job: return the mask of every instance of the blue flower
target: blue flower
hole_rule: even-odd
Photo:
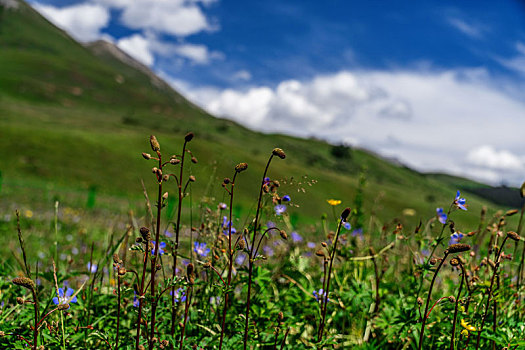
[[[164,248],[166,248],[166,243],[164,242],[160,242],[159,245],[159,255],[161,255],[165,253]],[[155,255],[155,247],[156,243],[155,241],[151,241],[152,245],[153,243],[153,248],[151,250],[151,254],[154,255]]]
[[[274,249],[269,246],[265,246],[264,245],[263,250],[266,255],[266,256],[270,257],[274,255]]]
[[[270,178],[269,177],[265,177],[263,180],[263,184],[268,184],[270,182]]]
[[[454,203],[458,208],[466,211],[467,209],[466,203],[466,199],[464,198],[460,198],[460,191],[458,190],[455,198]]]
[[[449,245],[456,244],[460,242],[460,241],[464,236],[463,234],[459,232],[456,232],[450,236]]]
[[[284,213],[285,212],[287,208],[286,205],[280,204],[278,206],[277,204],[274,208],[276,215],[280,215]]]
[[[223,220],[222,224],[223,232],[226,236],[229,236],[229,228],[232,224],[227,218],[226,216],[223,216]],[[231,229],[231,233],[234,234],[236,233],[236,230],[233,226]]]
[[[282,197],[281,200],[285,202],[289,202],[291,199],[292,198],[288,195],[286,195]]]
[[[436,210],[439,221],[443,224],[446,224],[447,222],[447,215],[448,214],[444,213],[443,208],[437,208]]]
[[[186,300],[186,294],[183,288],[182,287],[177,289],[173,292],[174,291],[170,291],[170,295],[172,295],[174,300],[176,303],[181,302],[185,302]]]
[[[56,305],[64,305],[72,303],[77,303],[77,297],[75,296],[71,298],[75,291],[71,288],[67,287],[65,294],[63,288],[59,288],[58,291],[58,297],[54,297],[52,301]]]
[[[245,261],[247,256],[245,256],[247,255],[242,253],[242,254],[237,255],[237,257],[235,259],[236,264],[239,265],[243,265]]]
[[[92,274],[97,272],[98,268],[99,267],[95,264],[90,263],[92,262],[88,262],[87,265],[88,270],[89,270],[91,274],[92,272]]]
[[[312,249],[316,247],[316,244],[313,242],[308,242],[307,245],[308,248]]]
[[[297,233],[298,232],[293,231],[292,233],[291,231],[291,237],[294,242],[301,242],[303,240],[302,236]]]
[[[326,293],[322,288],[317,291],[315,290],[313,291],[313,295],[318,302],[323,302],[326,296]],[[329,301],[330,299],[328,298],[327,300]]]
[[[349,222],[345,222],[343,225],[343,226],[346,230],[350,230],[351,228],[351,224]]]
[[[204,243],[194,242],[194,252],[203,257],[206,257],[210,251],[210,249],[208,248],[206,248],[206,243]]]
[[[356,237],[356,236],[362,239],[363,237],[363,230],[362,228],[358,228],[358,229],[353,230],[351,234],[352,237]]]

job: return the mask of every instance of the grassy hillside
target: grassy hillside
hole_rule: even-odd
[[[404,167],[392,164],[363,150],[353,149],[346,152],[334,152],[334,147],[321,141],[258,133],[226,120],[216,119],[186,100],[179,94],[146,72],[123,62],[98,45],[83,47],[23,3],[16,9],[1,9],[0,32],[0,163],[3,184],[0,190],[0,207],[11,211],[15,206],[37,209],[51,208],[57,198],[66,206],[85,207],[90,194],[96,193],[95,209],[123,212],[130,208],[143,210],[140,178],[152,189],[153,181],[150,169],[154,164],[148,163],[140,156],[140,152],[150,152],[148,138],[151,133],[157,136],[166,155],[179,153],[184,134],[191,129],[197,135],[189,146],[200,162],[190,168],[199,181],[193,186],[194,203],[205,197],[220,200],[225,197],[220,186],[223,177],[232,176],[235,164],[243,161],[249,163],[249,169],[239,178],[237,211],[245,214],[253,205],[264,164],[274,146],[283,148],[288,156],[285,161],[276,160],[270,171],[271,178],[288,179],[282,187],[300,207],[291,210],[293,221],[300,223],[314,223],[323,212],[331,212],[325,199],[334,198],[342,199],[344,205],[353,206],[362,168],[366,170],[367,181],[364,191],[365,208],[384,220],[403,219],[403,209],[415,209],[415,215],[405,218],[410,225],[418,224],[419,217],[427,218],[435,213],[435,206],[447,206],[455,195],[457,183],[471,190],[479,186],[468,180],[449,181],[435,176],[426,176]],[[476,223],[480,207],[490,203],[466,192],[472,209],[460,219],[472,224]]]

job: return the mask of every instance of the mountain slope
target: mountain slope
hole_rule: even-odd
[[[386,221],[398,217],[415,225],[420,218],[432,216],[436,206],[447,206],[455,194],[456,184],[433,177],[428,177],[402,166],[390,163],[363,150],[338,148],[321,141],[258,133],[226,120],[216,119],[188,101],[148,70],[114,47],[102,42],[82,46],[47,21],[26,4],[19,2],[18,9],[1,7],[0,36],[0,165],[4,185],[0,190],[1,206],[6,208],[13,204],[35,207],[51,207],[52,200],[59,199],[66,205],[83,206],[89,194],[96,190],[98,201],[96,206],[118,211],[129,207],[142,208],[140,179],[144,178],[150,189],[154,186],[150,169],[154,164],[143,160],[139,153],[149,151],[148,136],[156,133],[166,155],[179,153],[183,135],[189,130],[195,131],[196,137],[189,146],[200,161],[189,170],[197,176],[198,182],[194,187],[195,200],[225,200],[224,192],[220,186],[223,177],[231,176],[236,163],[246,161],[250,169],[239,177],[236,212],[243,213],[252,208],[263,167],[273,147],[282,147],[289,157],[283,161],[276,159],[270,170],[270,177],[284,179],[283,190],[290,194],[301,207],[290,209],[294,222],[315,223],[323,211],[331,211],[325,200],[329,198],[340,198],[345,205],[353,206],[362,169],[366,169],[367,183],[364,192],[365,208]],[[462,219],[474,224],[480,208],[486,201],[473,197],[471,211]],[[404,208],[416,209],[415,217],[402,217]]]

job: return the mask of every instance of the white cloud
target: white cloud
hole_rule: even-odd
[[[515,71],[521,74],[525,75],[525,44],[519,41],[516,45],[517,56],[516,54],[514,57],[508,58],[495,58],[499,63],[508,69]]]
[[[241,71],[237,71],[233,76],[234,80],[243,81],[250,81],[252,78],[252,76],[250,72],[246,70],[239,70]]]
[[[470,151],[467,155],[467,161],[471,163],[472,165],[491,169],[508,170],[516,170],[523,169],[525,163],[519,157],[506,150],[498,151],[489,145],[484,145]]]
[[[485,31],[485,28],[479,25],[476,25],[472,23],[468,23],[464,20],[454,17],[448,18],[448,23],[456,29],[468,36],[472,38],[478,39],[482,37]]]
[[[210,52],[206,45],[186,44],[182,44],[180,45],[174,45],[173,48],[174,53],[178,55],[188,59],[196,64],[208,64],[211,59],[223,59],[224,55],[216,51]]]
[[[120,39],[117,43],[117,46],[131,56],[147,66],[152,66],[154,62],[154,56],[150,48],[148,40],[143,36],[138,34],[134,34],[134,35]]]
[[[76,39],[80,41],[89,41],[97,39],[101,36],[100,30],[108,25],[110,18],[110,14],[108,9],[100,5],[83,3],[66,7],[59,8],[49,5],[34,3],[33,7],[53,23],[59,27],[65,30],[69,33]]]
[[[141,0],[137,1],[130,1],[121,6],[123,10],[121,17],[121,21],[128,27],[136,29],[151,30],[161,33],[165,33],[182,37],[186,36],[207,30],[214,30],[215,28],[209,21],[199,6],[190,1],[176,0]]]
[[[474,69],[441,71],[344,71],[303,81],[291,80],[283,81],[274,87],[260,86],[239,90],[229,89],[223,90],[211,87],[196,88],[187,84],[179,85],[188,96],[215,115],[231,118],[245,125],[259,130],[288,133],[300,136],[315,136],[334,142],[350,142],[396,158],[417,169],[428,171],[446,171],[460,175],[473,176],[489,182],[505,181],[516,184],[523,182],[524,159],[522,130],[525,130],[525,103],[503,93],[504,89],[496,89],[488,73]],[[490,143],[492,148],[480,147],[480,139]],[[491,156],[490,161],[480,162],[487,155]]]

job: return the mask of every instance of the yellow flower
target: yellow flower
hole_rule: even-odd
[[[24,214],[26,218],[31,218],[33,217],[33,213],[32,211],[28,209],[29,210],[25,210]]]
[[[332,199],[328,199],[327,201],[329,205],[333,206],[337,206],[337,205],[341,204],[341,200]]]
[[[469,332],[465,329],[461,331],[461,334],[465,336],[468,336],[469,334]]]
[[[462,318],[460,323],[463,328],[464,328],[468,331],[477,331],[476,327],[475,327],[471,325],[463,319]]]

